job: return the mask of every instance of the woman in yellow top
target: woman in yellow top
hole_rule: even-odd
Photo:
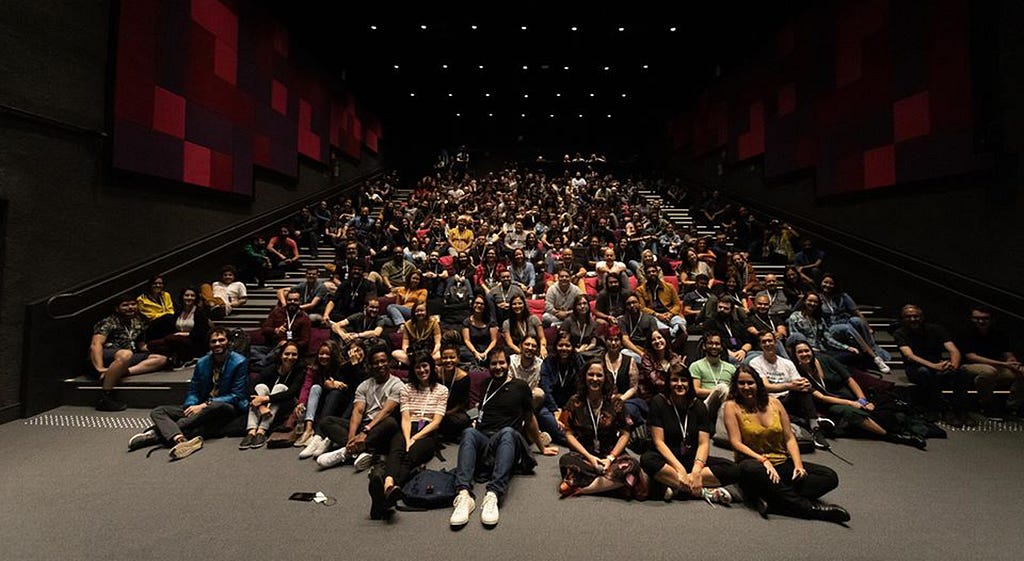
[[[415,304],[425,304],[427,299],[427,291],[423,283],[422,273],[414,268],[406,277],[405,286],[397,286],[392,288],[392,295],[397,303],[387,306],[387,313],[395,327],[399,327],[412,316],[412,309]]]
[[[759,511],[764,518],[769,512],[798,517],[843,523],[850,519],[849,513],[840,506],[821,503],[817,499],[838,486],[838,475],[828,467],[803,462],[785,409],[777,399],[769,396],[762,380],[748,365],[739,366],[730,386],[729,400],[724,407],[724,419],[730,441],[740,468],[740,484],[747,496],[756,500]]]
[[[137,310],[146,320],[151,322],[162,316],[174,314],[173,302],[170,293],[164,290],[164,282],[161,276],[150,278],[147,291],[137,297]]]
[[[402,364],[409,365],[409,357],[416,353],[427,353],[435,360],[440,360],[441,331],[438,319],[427,315],[427,308],[425,303],[417,303],[412,306],[412,319],[402,324],[399,330],[402,336],[401,348],[391,352],[394,359]]]

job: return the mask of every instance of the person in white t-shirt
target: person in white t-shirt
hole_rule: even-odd
[[[540,370],[543,360],[537,354],[539,346],[537,338],[532,335],[527,335],[522,341],[520,347],[522,352],[518,354],[512,354],[509,358],[509,372],[512,377],[527,382],[533,393],[534,409],[540,408],[544,398],[544,390],[539,386],[540,378]]]
[[[791,360],[778,356],[776,349],[776,337],[773,332],[765,331],[758,336],[759,345],[763,354],[750,361],[750,367],[760,374],[771,397],[779,399],[795,422],[810,428],[816,448],[826,449],[829,447],[820,423],[834,427],[834,423],[829,420],[818,417],[813,400],[812,387],[807,379],[801,376]]]
[[[202,297],[207,303],[210,317],[215,320],[222,319],[230,314],[232,310],[245,304],[247,300],[247,291],[244,283],[236,280],[236,268],[231,265],[227,265],[222,268],[221,279],[211,284],[203,284],[200,288]]]

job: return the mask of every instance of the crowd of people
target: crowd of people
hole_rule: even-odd
[[[623,181],[581,166],[556,177],[513,167],[477,176],[460,167],[441,168],[419,180],[407,202],[392,197],[398,179],[391,174],[331,206],[326,202],[302,212],[267,240],[256,236],[245,247],[243,263],[225,267],[218,282],[183,289],[176,303],[156,276],[142,295],[124,297],[95,328],[89,357],[105,389],[97,409],[124,410],[111,391],[122,377],[194,362],[195,371],[185,403],[152,411],[153,427],[131,438],[129,449],[168,445],[172,459],[183,459],[203,447],[204,438],[239,433],[241,449],[293,445],[324,469],[349,463],[370,471],[371,518],[386,518],[403,495],[402,486],[447,443],[458,443],[453,526],[465,525],[476,508],[474,484],[485,479],[480,520],[494,526],[512,474],[533,470],[532,447],[545,456],[568,450],[559,460],[561,497],[606,493],[631,499],[700,499],[725,505],[743,498],[762,512],[845,523],[850,514],[819,499],[839,484],[835,471],[802,460],[808,450],[830,447],[829,437],[856,436],[924,448],[935,419],[960,426],[976,422],[974,407],[989,415],[1020,415],[1024,396],[1024,370],[986,306],[971,309],[971,326],[953,338],[940,326],[924,322],[921,305],[905,305],[894,337],[916,393],[909,405],[875,374],[888,374],[890,355],[878,344],[872,327],[828,266],[826,253],[786,224],[763,219],[710,193],[664,182]],[[277,292],[278,303],[258,330],[241,337],[216,324],[247,301],[245,280],[258,286],[274,276],[301,269],[306,278]],[[700,224],[717,232],[709,238],[668,222],[658,203],[638,194],[651,187],[674,206],[689,207]],[[299,244],[311,253],[334,252],[329,267],[302,265]],[[712,441],[733,449],[733,459],[711,456]],[[779,264],[781,273],[759,275],[752,262]],[[1005,404],[993,397],[993,389],[1011,389]]]

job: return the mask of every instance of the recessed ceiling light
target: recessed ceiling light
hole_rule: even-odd
[[[594,93],[590,93],[589,96],[590,97],[595,97],[595,94]]]
[[[442,64],[442,69],[448,69],[448,65],[446,64]]]
[[[556,95],[555,93],[556,97],[561,97],[561,93],[556,93]]]
[[[569,70],[569,66],[564,66],[564,70],[568,71]]]
[[[371,25],[368,27],[372,30],[377,30],[377,26],[375,25]]]
[[[609,71],[610,69],[610,67],[608,66],[606,66],[604,67],[603,68],[604,71]]]
[[[620,32],[624,32],[625,30],[625,28],[623,27],[619,27],[618,30]]]
[[[676,32],[677,30],[677,28],[676,27],[672,27],[668,29],[670,30],[668,31],[672,32]]]
[[[529,94],[523,94],[523,98],[528,98],[529,96]]]
[[[523,25],[525,26],[521,26],[521,29],[522,31],[526,31],[527,30],[527,26]]]
[[[476,25],[471,25],[471,29],[473,30],[477,30],[478,28],[478,26]]]
[[[626,98],[627,96],[628,95],[624,93],[622,94],[621,95],[622,98]]]
[[[483,70],[484,68],[484,66],[482,65],[478,65],[478,69]]]
[[[583,118],[583,114],[579,114],[578,116],[579,118]]]
[[[427,28],[427,26],[425,25],[421,25],[420,28],[422,30],[426,30]]]
[[[492,113],[488,113],[489,118],[490,117],[492,117],[495,115]]]
[[[528,65],[523,65],[522,68],[524,70],[528,70]]]
[[[453,93],[448,93],[448,97],[453,97]]]
[[[485,97],[490,97],[491,94],[489,93],[485,93]]]
[[[456,118],[457,117],[460,117],[461,115],[461,113],[457,113],[459,112],[455,113]]]
[[[396,65],[393,65],[393,68],[397,70],[399,69],[399,65],[398,64],[394,64]]]
[[[649,65],[645,64],[641,67],[645,70],[649,68]]]
[[[578,31],[578,27],[577,26],[573,26],[572,28],[571,26],[571,31]]]

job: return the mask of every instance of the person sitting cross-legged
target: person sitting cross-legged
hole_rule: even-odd
[[[134,435],[128,442],[129,451],[161,443],[172,446],[170,453],[171,460],[181,460],[202,448],[204,439],[216,435],[226,425],[244,412],[249,402],[247,387],[249,382],[248,363],[245,357],[228,349],[228,338],[225,328],[215,327],[209,333],[210,353],[199,360],[194,370],[187,395],[182,406],[160,406],[149,413],[154,425],[142,433]]]
[[[499,522],[499,500],[504,496],[513,471],[531,471],[537,462],[530,455],[524,431],[542,454],[552,457],[558,453],[558,448],[543,445],[533,409],[532,393],[526,382],[509,377],[507,355],[503,347],[494,347],[488,356],[490,378],[483,392],[474,426],[465,430],[459,445],[456,484],[458,492],[449,522],[452,527],[464,526],[477,506],[472,491],[477,472],[487,465],[492,466],[482,506],[481,522],[490,527]]]

